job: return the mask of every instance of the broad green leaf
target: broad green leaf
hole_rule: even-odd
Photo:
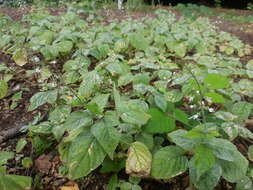
[[[49,116],[49,120],[52,122],[57,123],[61,123],[65,121],[68,116],[69,116],[71,111],[71,107],[67,105],[59,105],[61,106],[57,106],[52,112],[50,112]]]
[[[95,138],[89,133],[89,129],[86,129],[77,137],[71,142],[67,143],[64,143],[60,144],[59,150],[61,159],[63,162],[68,168],[68,177],[73,180],[78,179],[87,175],[92,171],[98,167],[103,161],[106,155],[106,154],[101,146]]]
[[[125,164],[126,160],[125,159],[121,160],[112,160],[109,158],[107,158],[103,161],[101,169],[100,168],[99,172],[104,173],[108,173],[112,172],[116,173],[123,169],[124,167],[125,169]]]
[[[244,177],[237,182],[235,190],[252,190],[253,188],[252,178],[251,180],[250,178],[245,176],[246,177]]]
[[[91,96],[99,87],[102,81],[101,76],[95,71],[91,71],[93,72],[89,72],[84,75],[82,83],[81,83],[79,88],[78,95],[82,98],[87,98]]]
[[[27,51],[26,53],[25,49],[18,49],[14,52],[13,57],[13,59],[17,65],[22,66],[24,66],[27,62]]]
[[[237,120],[244,120],[248,119],[248,118],[250,115],[253,108],[253,104],[246,102],[238,102],[234,104],[232,108],[232,113],[238,116]]]
[[[136,140],[146,145],[149,149],[149,150],[153,150],[152,149],[154,145],[154,140],[152,135],[144,132],[141,133],[141,134],[136,137]]]
[[[45,30],[40,36],[38,36],[39,39],[41,44],[46,44],[50,45],[52,43],[54,36],[54,32],[53,32],[49,30]]]
[[[139,142],[136,142],[132,143],[128,151],[128,157],[126,163],[126,173],[131,175],[134,176],[144,177],[149,175],[151,170],[152,155],[151,154],[148,149],[143,143]]]
[[[169,140],[173,142],[177,145],[186,150],[192,150],[197,143],[194,139],[189,138],[185,137],[187,133],[187,131],[185,130],[178,129],[180,130],[177,130],[168,134],[168,136]]]
[[[188,124],[189,122],[189,118],[188,120],[189,117],[185,112],[179,109],[175,109],[173,114],[176,119],[177,120],[183,123],[184,124]]]
[[[149,120],[151,116],[139,108],[128,106],[120,116],[123,121],[127,123],[139,125],[143,125],[147,123],[148,119]]]
[[[178,102],[183,98],[183,94],[178,90],[173,90],[166,92],[164,95],[166,100],[173,103]]]
[[[233,155],[233,161],[219,160],[218,161],[219,164],[222,168],[222,177],[226,180],[232,183],[234,183],[238,181],[244,176],[245,176],[248,169],[248,164],[249,164],[246,158],[238,151],[235,151]]]
[[[6,164],[8,160],[14,158],[14,153],[13,152],[9,152],[3,151],[1,152],[0,153],[0,166]]]
[[[8,92],[8,85],[6,81],[2,80],[0,80],[0,99],[4,98],[7,94]]]
[[[116,190],[116,189],[118,185],[118,179],[117,174],[115,174],[110,178],[108,186],[108,190]]]
[[[79,128],[88,126],[92,124],[92,119],[93,121],[91,114],[87,111],[74,111],[76,112],[72,112],[64,124],[64,126],[63,128],[68,131]]]
[[[189,165],[190,171],[189,169],[190,176],[190,180],[198,190],[212,190],[217,186],[222,173],[222,171],[221,167],[217,164],[216,164],[202,175],[200,178],[197,178],[197,171],[195,167],[193,165],[193,161],[190,161],[190,167]]]
[[[246,71],[249,77],[249,78],[253,78],[253,60],[250,60],[247,64],[246,66],[247,70],[248,71]]]
[[[152,168],[151,175],[156,178],[159,179],[169,179],[183,173],[187,170],[188,166],[188,160],[186,156],[184,156],[185,151],[179,147],[175,146],[166,146],[168,147],[164,147],[156,152],[154,155],[152,163]]]
[[[229,79],[225,76],[218,74],[208,74],[204,79],[204,84],[210,89],[222,89],[228,87],[229,83]]]
[[[25,168],[30,168],[33,164],[32,158],[28,157],[26,157],[22,159],[22,166]]]
[[[9,175],[1,174],[0,172],[0,189],[3,190],[31,190],[32,180],[32,178],[30,177],[25,176]]]
[[[164,96],[160,94],[158,94],[154,96],[154,99],[155,103],[159,109],[160,108],[164,113],[166,111],[167,107],[167,100],[165,100]]]
[[[207,146],[203,144],[202,144],[195,146],[194,153],[195,153],[193,159],[194,160],[193,162],[195,169],[196,167],[196,171],[197,179],[198,179],[206,172],[214,166],[215,162],[215,157],[211,149]]]
[[[159,133],[164,133],[173,131],[175,128],[175,120],[166,115],[166,114],[155,108],[151,108],[148,112],[148,113],[151,117],[144,129],[145,132],[152,133],[152,134]]]
[[[20,138],[22,139],[19,139],[17,144],[16,147],[16,152],[18,153],[22,151],[25,146],[26,146],[27,142],[25,138]]]
[[[213,138],[208,141],[208,146],[209,144],[212,149],[214,154],[217,158],[231,162],[235,161],[235,159],[234,158],[238,151],[235,145],[233,145],[230,141],[223,139],[217,138]]]
[[[113,76],[117,75],[121,75],[125,74],[129,72],[129,68],[128,65],[125,64],[125,62],[114,62],[116,63],[111,63],[106,66],[106,68],[112,75]]]
[[[118,80],[118,86],[123,86],[128,84],[132,82],[133,80],[133,75],[130,73],[126,73],[128,74],[121,75]]]
[[[209,92],[204,95],[209,98],[210,98],[213,103],[224,103],[225,101],[224,97],[221,95],[215,92]]]
[[[28,111],[32,111],[39,107],[40,106],[46,103],[50,103],[51,104],[55,103],[55,102],[57,99],[57,92],[58,94],[57,90],[53,90],[49,91],[36,93],[35,96],[34,94],[30,100],[30,105]]]
[[[253,145],[252,145],[248,147],[248,157],[250,161],[253,161]]]
[[[51,123],[47,121],[43,122],[42,122],[37,125],[31,125],[29,128],[29,130],[31,133],[43,135],[47,135],[51,134],[53,126],[52,123]]]
[[[87,104],[88,109],[95,106],[97,109],[98,110],[94,110],[90,109],[90,111],[94,111],[94,113],[99,114],[103,113],[104,109],[106,106],[108,102],[109,96],[109,94],[100,94],[96,96],[88,103],[88,106]]]
[[[135,34],[132,34],[129,36],[130,44],[135,48],[138,50],[142,50],[144,51],[148,49],[150,41],[141,34],[133,33]]]
[[[91,132],[97,140],[106,153],[107,153],[112,160],[113,160],[113,156],[116,149],[119,143],[120,139],[120,135],[116,129],[116,128],[113,127],[109,125],[107,125],[103,122],[98,122],[100,123],[97,123],[91,127]]]
[[[58,43],[57,44],[57,48],[60,53],[70,53],[70,51],[71,51],[73,47],[73,43],[72,42],[68,40],[63,40],[65,41],[62,41]]]

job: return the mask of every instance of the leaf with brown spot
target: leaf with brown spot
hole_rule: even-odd
[[[131,175],[133,176],[144,177],[149,175],[150,173],[151,168],[152,156],[150,152],[147,147],[143,143],[139,142],[133,142],[128,151],[128,157],[126,163],[126,173]]]

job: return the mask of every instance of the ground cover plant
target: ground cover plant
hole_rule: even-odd
[[[5,100],[11,98],[10,109],[16,109],[22,96],[30,89],[22,88],[10,95],[10,85],[17,73],[22,73],[23,79],[36,84],[36,91],[31,98],[27,110],[32,113],[46,105],[48,115],[38,114],[35,120],[21,130],[28,135],[18,141],[15,152],[5,151],[0,152],[0,189],[20,189],[39,188],[37,176],[33,177],[13,175],[8,172],[8,161],[19,154],[27,144],[31,143],[35,157],[51,152],[59,156],[60,162],[57,175],[73,180],[80,180],[93,172],[108,173],[112,176],[108,181],[108,189],[141,189],[140,183],[141,179],[148,178],[166,181],[180,175],[189,175],[188,185],[200,190],[213,190],[222,179],[234,184],[233,188],[249,190],[253,188],[252,184],[253,170],[249,160],[252,160],[252,147],[247,154],[242,154],[233,143],[238,138],[252,142],[253,133],[245,127],[245,121],[252,117],[253,84],[253,59],[241,63],[241,58],[252,54],[252,47],[243,43],[231,34],[217,30],[206,18],[188,19],[184,17],[177,20],[174,14],[165,10],[157,10],[154,17],[147,17],[140,20],[129,19],[121,21],[115,20],[106,24],[103,19],[95,14],[77,14],[76,9],[71,8],[60,16],[53,16],[43,9],[26,15],[21,21],[15,21],[2,14],[0,18],[0,52],[10,57],[11,62],[0,62],[0,99]],[[23,167],[28,168],[32,167],[34,161],[29,157],[21,157]],[[119,172],[124,170],[130,177],[128,182],[118,179]]]

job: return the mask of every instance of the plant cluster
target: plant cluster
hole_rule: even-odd
[[[40,11],[29,14],[20,22],[15,23],[5,15],[0,18],[0,48],[3,53],[11,55],[16,64],[21,67],[31,63],[35,69],[26,71],[26,76],[35,75],[41,91],[34,94],[30,100],[28,111],[32,111],[45,104],[52,106],[47,121],[31,123],[27,129],[37,156],[49,150],[57,151],[63,164],[59,172],[70,179],[75,180],[85,177],[98,168],[101,173],[114,173],[109,183],[109,189],[142,189],[139,185],[140,178],[145,177],[167,180],[189,171],[190,183],[200,190],[213,190],[222,178],[232,183],[237,183],[237,189],[252,189],[252,167],[246,157],[239,152],[233,141],[236,137],[253,139],[253,134],[244,125],[244,121],[252,115],[253,88],[252,84],[253,72],[253,60],[246,64],[240,63],[240,57],[251,54],[252,48],[228,33],[218,31],[205,17],[192,20],[181,18],[178,22],[173,14],[164,10],[157,10],[155,18],[144,18],[140,20],[129,19],[120,22],[116,20],[106,25],[91,14],[85,21],[72,9],[60,16],[50,16],[46,11]],[[12,70],[1,63],[0,98],[4,98],[8,92],[8,81],[12,79]],[[19,177],[7,175],[1,169],[0,174],[0,186],[3,190],[12,180],[23,182]],[[118,181],[117,174],[123,168],[131,176],[129,182]],[[10,153],[0,153],[1,166],[6,164],[7,160],[14,156]],[[14,189],[20,187],[27,187],[27,177],[26,183],[20,184],[15,183]]]

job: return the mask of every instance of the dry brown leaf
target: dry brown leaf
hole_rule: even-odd
[[[79,190],[78,184],[74,182],[70,181],[71,182],[68,182],[64,185],[60,187],[60,190]]]

